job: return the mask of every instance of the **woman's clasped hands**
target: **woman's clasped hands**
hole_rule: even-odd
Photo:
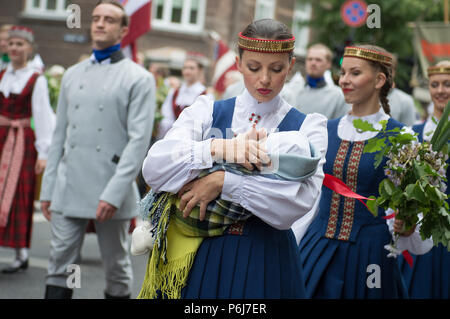
[[[248,132],[238,135],[231,139],[213,139],[211,142],[211,154],[215,162],[222,162],[238,164],[249,170],[259,169],[260,171],[264,165],[270,166],[271,160],[265,147],[265,142],[267,138],[267,133],[264,129],[258,130],[253,126]],[[221,194],[225,176],[225,172],[221,170],[210,174],[204,177],[190,182],[185,185],[179,190],[178,195],[180,202],[179,208],[183,213],[183,217],[188,217],[192,210],[196,205],[200,205],[200,220],[204,220],[206,212],[207,205]]]

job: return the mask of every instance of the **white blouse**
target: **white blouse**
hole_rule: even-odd
[[[33,90],[31,104],[32,102],[32,115],[34,120],[36,141],[35,139],[35,147],[38,153],[38,159],[47,159],[48,153],[50,147],[52,135],[56,121],[56,116],[50,104],[48,87],[46,78],[41,74],[37,79]],[[0,82],[0,90],[7,99],[11,93],[15,94],[19,94],[22,92],[31,76],[37,71],[29,64],[24,68],[18,70],[14,70],[10,62]]]
[[[274,180],[261,176],[242,176],[228,172],[225,175],[221,198],[238,204],[250,211],[266,223],[277,229],[289,229],[294,221],[300,218],[310,211],[319,193],[324,175],[323,168],[328,141],[327,137],[326,118],[319,114],[308,114],[296,136],[300,139],[307,139],[322,156],[318,169],[315,175],[301,182]],[[155,191],[165,191],[175,193],[184,185],[197,177],[201,170],[211,168],[213,164],[210,146],[212,138],[207,138],[212,126],[213,100],[206,96],[199,96],[190,108],[185,109],[163,139],[156,142],[149,151],[143,165],[143,175],[146,182]],[[287,113],[292,107],[279,96],[269,102],[259,103],[246,91],[237,97],[232,122],[232,131],[237,134],[247,132],[258,118],[257,129],[265,128],[269,133],[274,131]]]
[[[364,141],[374,137],[379,133],[377,132],[358,132],[353,125],[353,121],[356,119],[361,119],[367,121],[377,129],[381,129],[380,120],[387,120],[390,118],[380,106],[380,110],[376,113],[361,117],[357,117],[348,113],[340,119],[338,126],[338,135],[340,139],[354,142],[357,141]],[[431,238],[423,241],[420,236],[420,226],[418,226],[413,234],[408,237],[401,236],[397,243],[398,250],[404,250],[406,249],[415,254],[423,254],[430,250],[433,244]],[[292,227],[298,243],[301,241],[309,225],[317,214],[318,210],[318,204],[319,200],[318,199],[313,208],[303,219],[296,221]],[[386,221],[391,233],[393,233],[393,227],[394,219],[388,219]],[[413,134],[414,132],[408,127],[403,127],[405,132]],[[393,211],[387,210],[385,215],[388,215]]]
[[[158,138],[163,138],[164,136],[174,123],[176,119],[173,110],[173,96],[176,90],[171,89],[168,94],[161,108],[161,114],[163,117],[159,125],[158,132]],[[197,82],[189,86],[185,84],[187,83],[183,83],[180,88],[175,102],[178,105],[192,105],[196,99],[200,94],[206,90],[205,86],[199,82]]]

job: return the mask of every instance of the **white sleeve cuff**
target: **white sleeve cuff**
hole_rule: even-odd
[[[244,177],[240,175],[234,174],[229,172],[225,172],[224,183],[222,189],[221,199],[228,201],[230,201],[237,204],[241,204],[241,197],[242,193],[241,191]]]
[[[195,168],[198,169],[204,169],[211,168],[213,164],[213,160],[211,154],[211,140],[213,139],[209,139],[199,142],[194,142],[193,148],[192,149],[193,151],[192,156],[193,154],[192,162]]]

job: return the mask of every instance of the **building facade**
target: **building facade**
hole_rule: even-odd
[[[210,35],[211,31],[216,32],[230,48],[235,49],[237,33],[253,20],[261,18],[272,18],[282,21],[292,29],[297,39],[295,53],[300,59],[304,56],[310,33],[308,27],[303,24],[311,15],[311,9],[308,1],[302,0],[152,0],[152,30],[138,39],[138,50],[148,59],[158,59],[158,52],[166,52],[170,49],[176,52],[197,52],[203,54],[210,62],[207,72],[207,79],[211,79],[214,62],[214,53],[215,41]],[[0,0],[0,24],[18,24],[32,28],[35,32],[37,51],[41,56],[46,66],[57,64],[67,67],[78,62],[80,58],[90,54],[90,28],[91,14],[97,0],[22,0],[16,1]],[[78,14],[78,24],[68,17],[74,14]],[[159,59],[176,59],[179,54],[174,57],[168,57],[161,53]],[[177,68],[176,62],[171,68]]]

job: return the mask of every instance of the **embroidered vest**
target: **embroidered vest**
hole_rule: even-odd
[[[342,140],[338,137],[337,131],[340,118],[332,120],[328,120],[328,148],[326,156],[326,162],[323,168],[325,173],[332,175],[340,179],[349,186],[352,191],[363,196],[368,197],[372,195],[378,196],[378,185],[385,177],[384,173],[385,159],[382,162],[376,169],[374,168],[375,154],[362,152],[367,141],[361,141],[353,142]],[[360,227],[370,224],[385,224],[385,220],[380,217],[384,215],[381,207],[376,218],[371,214],[363,204],[352,198],[344,197],[323,186],[319,208],[318,218],[322,219],[323,235],[328,238],[355,242]],[[387,126],[389,130],[395,127],[403,127],[403,124],[392,119],[389,119]]]

